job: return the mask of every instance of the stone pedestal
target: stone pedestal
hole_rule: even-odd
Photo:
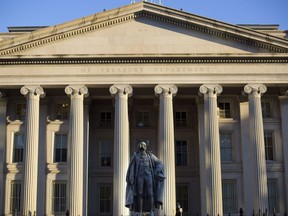
[[[23,197],[23,215],[33,215],[37,210],[37,189],[38,181],[37,183],[38,175],[38,156],[39,134],[39,104],[40,96],[45,96],[44,91],[42,87],[38,86],[23,86],[20,91],[22,94],[26,96],[26,117],[25,121],[26,127],[25,139],[24,168],[24,174]]]
[[[132,93],[132,87],[128,85],[114,85],[110,87],[110,92],[115,98],[115,112],[114,135],[114,163],[113,196],[113,216],[129,216],[129,209],[125,207],[125,200],[126,178],[126,174],[129,164],[129,155],[130,151],[129,144],[129,131],[128,108],[128,98]]]
[[[204,94],[204,121],[205,151],[206,185],[206,211],[204,215],[208,214],[211,215],[223,215],[222,196],[222,190],[221,167],[220,153],[219,132],[219,128],[217,110],[217,95],[222,92],[222,87],[219,85],[202,85],[199,89],[200,93]]]
[[[265,209],[268,208],[268,194],[267,183],[266,162],[265,158],[264,137],[263,121],[262,117],[261,100],[261,94],[265,93],[267,89],[266,86],[259,84],[249,84],[244,87],[244,91],[248,94],[249,104],[249,121],[250,143],[250,157],[252,169],[252,177],[251,181],[253,190],[252,194],[254,195],[254,202],[253,207],[255,211],[261,210],[261,212],[265,212]]]
[[[68,176],[70,181],[69,184],[69,204],[68,208],[70,212],[70,216],[80,216],[84,214],[83,199],[84,201],[84,184],[83,180],[84,170],[84,121],[83,99],[88,93],[87,87],[83,86],[69,85],[65,89],[66,94],[70,96],[71,101],[70,106],[70,116],[69,139],[70,143],[69,154],[70,152]]]
[[[160,98],[159,113],[159,124],[158,145],[159,159],[163,161],[165,168],[165,175],[166,177],[164,185],[164,190],[163,211],[164,215],[168,216],[172,216],[176,214],[176,194],[175,165],[175,147],[174,132],[173,109],[173,96],[175,96],[178,90],[175,85],[157,85],[154,90],[156,94],[158,94]]]

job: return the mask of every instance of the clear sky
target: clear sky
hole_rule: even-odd
[[[6,32],[8,26],[44,26],[55,25],[99,12],[123,6],[131,3],[131,0],[0,0],[0,32]],[[279,24],[281,30],[288,30],[288,0],[162,0],[164,5],[165,6],[177,9],[183,9],[183,11],[221,21],[227,22],[231,24]],[[154,0],[154,2],[158,2],[160,0]]]

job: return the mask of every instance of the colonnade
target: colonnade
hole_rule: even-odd
[[[203,110],[199,110],[199,117],[203,119],[203,123],[199,125],[201,196],[201,209],[202,215],[223,215],[222,204],[221,167],[220,155],[219,128],[217,112],[217,98],[223,88],[219,85],[202,85],[198,90],[204,97]],[[84,97],[88,95],[88,88],[83,85],[70,85],[65,88],[66,95],[70,96],[71,103],[70,110],[70,144],[69,153],[70,157],[68,173],[69,197],[68,207],[71,216],[85,215],[83,203],[84,185],[83,177],[85,172],[83,170],[84,162]],[[128,97],[132,95],[133,89],[130,85],[111,85],[110,92],[115,99],[114,156],[114,186],[113,205],[113,216],[129,215],[129,211],[125,206],[126,171],[129,163],[129,130],[128,107]],[[175,169],[174,128],[173,117],[173,98],[179,89],[174,85],[157,85],[154,90],[159,97],[159,124],[158,141],[159,157],[165,164],[164,208],[159,214],[171,216],[176,214]],[[248,84],[243,88],[249,99],[249,120],[251,153],[250,158],[254,160],[250,164],[252,168],[251,184],[254,189],[253,208],[263,210],[268,207],[267,188],[267,180],[265,156],[263,125],[261,106],[261,95],[266,92],[266,86],[259,84]],[[23,192],[23,214],[28,215],[38,211],[36,206],[37,200],[37,184],[39,128],[39,99],[46,94],[40,86],[25,86],[21,88],[21,93],[27,97],[26,129],[26,146],[24,160],[25,166]],[[281,99],[281,113],[283,130],[288,131],[288,101],[286,96]],[[283,136],[286,179],[288,179],[288,135],[283,131]],[[288,189],[288,184],[286,180],[286,187]],[[3,179],[3,173],[0,177]]]

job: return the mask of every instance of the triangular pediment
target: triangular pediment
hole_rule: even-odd
[[[288,53],[288,40],[269,35],[249,29],[213,20],[157,5],[146,2],[140,2],[120,8],[104,12],[79,19],[59,25],[42,29],[19,36],[15,38],[0,42],[0,56],[37,56],[40,58],[50,56],[101,56],[152,56],[163,55],[167,56],[172,55],[219,55],[265,53]]]

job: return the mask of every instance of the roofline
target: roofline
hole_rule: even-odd
[[[9,26],[11,27],[7,27],[8,31],[13,33],[16,32],[31,32],[36,30],[41,29],[48,27],[49,26]]]
[[[251,41],[251,44],[266,45],[263,47],[269,47],[277,52],[288,52],[288,40],[251,29],[200,16],[148,2],[142,1],[118,8],[102,12],[81,18],[61,24],[41,29],[0,42],[0,55],[9,55],[27,49],[76,35],[124,22],[135,19],[142,15],[157,19],[161,21],[173,22],[184,27],[188,27],[202,32],[209,33],[219,36],[220,35],[229,39],[235,39],[235,37],[241,37],[240,43],[244,37],[244,41]]]

